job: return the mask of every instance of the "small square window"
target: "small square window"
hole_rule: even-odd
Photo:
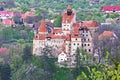
[[[82,48],[84,46],[82,43]]]
[[[90,44],[87,45],[90,46]]]
[[[89,39],[88,40],[89,42]]]
[[[86,46],[86,44],[83,45]]]
[[[89,52],[91,52],[91,49],[89,49]]]

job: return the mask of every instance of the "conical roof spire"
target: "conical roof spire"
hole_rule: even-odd
[[[40,32],[47,32],[46,23],[45,25],[45,20],[42,20],[40,26],[38,30]]]
[[[67,10],[72,10],[72,7],[69,5],[68,4]]]

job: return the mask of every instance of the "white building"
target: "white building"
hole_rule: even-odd
[[[93,47],[94,49],[93,39],[95,31],[98,29],[98,23],[95,21],[89,21],[77,22],[76,19],[76,15],[75,10],[74,12],[69,4],[67,10],[63,13],[62,18],[62,27],[60,28],[54,28],[52,33],[49,33],[49,35],[46,27],[44,19],[43,21],[42,19],[41,24],[39,28],[35,33],[35,36],[33,40],[33,54],[35,55],[42,56],[43,54],[41,52],[42,49],[46,47],[44,46],[49,46],[53,47],[55,56],[58,57],[58,61],[59,63],[62,62],[66,61],[69,57],[67,56],[74,56],[76,55],[76,51],[77,47],[79,47],[85,49],[88,53],[93,54]],[[72,62],[76,62],[74,61],[76,60],[72,61]],[[61,53],[58,52],[60,52],[61,50]],[[56,50],[57,52],[55,52]],[[55,54],[57,53],[57,55]]]

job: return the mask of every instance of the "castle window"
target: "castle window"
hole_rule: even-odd
[[[83,45],[86,46],[86,44]]]
[[[79,44],[80,43],[76,44],[79,45]]]
[[[89,52],[91,52],[91,49],[89,49]]]
[[[75,46],[75,43],[74,44]]]
[[[84,46],[82,43],[82,48]]]
[[[90,46],[90,44],[87,45]]]
[[[86,41],[86,39],[83,40]]]
[[[89,42],[89,39],[88,40]]]
[[[76,40],[77,42],[77,37]]]

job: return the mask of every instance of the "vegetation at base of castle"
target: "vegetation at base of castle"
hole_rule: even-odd
[[[50,54],[52,54],[50,50],[47,48],[42,51],[44,55],[40,57],[33,55],[32,56],[31,49],[32,45],[31,45],[27,43],[23,43],[25,44],[21,44],[11,45],[11,49],[10,47],[6,54],[0,54],[0,63],[1,61],[0,67],[0,76],[1,80],[21,80],[30,80],[28,79],[37,80],[92,80],[90,79],[99,80],[106,80],[110,78],[114,80],[119,80],[120,74],[119,76],[120,65],[119,60],[115,61],[117,60],[113,59],[110,57],[105,57],[105,60],[106,64],[97,64],[92,66],[90,65],[82,64],[87,62],[87,60],[91,60],[88,58],[93,58],[86,54],[86,53],[83,49],[77,48],[77,50],[76,52],[78,56],[76,56],[78,60],[76,61],[78,62],[80,61],[76,68],[67,68],[59,67],[56,65],[55,64],[57,61],[58,60],[51,55]],[[81,56],[80,52],[84,53]],[[108,52],[105,54],[108,56]],[[84,57],[85,55],[89,57]],[[5,67],[1,67],[2,66],[7,66]],[[49,55],[50,57],[48,57],[48,53]],[[4,73],[2,72],[4,69]],[[10,78],[12,79],[9,79]]]

